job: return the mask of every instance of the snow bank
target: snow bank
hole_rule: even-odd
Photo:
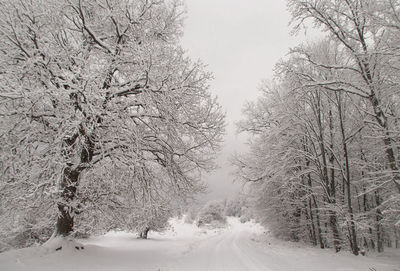
[[[81,243],[71,238],[66,238],[64,237],[58,236],[56,237],[52,237],[44,244],[43,245],[42,250],[48,253],[60,251],[64,252],[68,252],[70,253],[76,250],[83,250],[85,246]]]
[[[366,257],[356,257],[348,253],[335,254],[332,250],[322,250],[301,245],[297,243],[289,243],[277,240],[271,237],[264,228],[253,222],[241,223],[237,218],[228,218],[228,227],[224,229],[202,229],[192,224],[185,224],[182,219],[172,219],[170,231],[162,233],[150,233],[148,240],[137,239],[137,235],[133,233],[115,232],[81,241],[84,245],[84,249],[75,249],[81,243],[65,239],[55,238],[42,247],[37,247],[11,251],[0,254],[0,270],[27,270],[31,271],[52,270],[64,271],[77,270],[92,270],[101,271],[110,270],[129,271],[133,270],[170,271],[220,270],[283,271],[321,270],[328,271],[367,271],[371,270],[384,271],[400,270],[400,250],[395,250],[382,254]],[[62,245],[62,250],[56,250]]]

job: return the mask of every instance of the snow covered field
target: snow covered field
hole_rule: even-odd
[[[241,223],[235,218],[228,218],[229,225],[226,229],[216,230],[208,230],[200,229],[193,225],[185,224],[180,220],[172,220],[172,229],[162,234],[150,233],[150,240],[138,240],[135,234],[114,232],[98,237],[83,241],[86,249],[78,251],[73,247],[55,252],[42,247],[24,249],[11,251],[0,254],[0,270],[59,270],[136,270],[172,271],[185,270],[259,270],[267,271],[302,270],[322,270],[326,271],[333,270],[350,271],[354,270],[377,271],[400,271],[400,251],[392,250],[380,255],[360,256],[356,257],[347,252],[336,254],[331,250],[324,250],[306,247],[296,244],[279,241],[265,234],[265,229],[254,223]]]

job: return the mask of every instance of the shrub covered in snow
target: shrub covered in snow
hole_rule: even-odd
[[[249,197],[250,196],[245,193],[240,193],[228,200],[225,207],[225,215],[227,216],[231,216],[238,217],[242,223],[249,221],[253,216],[251,205],[249,201]]]
[[[11,210],[1,214],[2,220],[1,218],[0,237],[0,252],[3,252],[12,248],[22,248],[35,245],[36,244],[42,244],[48,240],[54,231],[53,217],[49,216],[42,217],[42,219],[38,219],[42,214],[38,213],[38,209],[32,209],[30,213],[23,214],[19,213],[19,217],[18,224],[12,217]]]
[[[210,201],[200,210],[197,221],[197,224],[200,228],[200,226],[221,227],[226,225],[225,206],[224,202],[222,201]]]
[[[199,207],[193,206],[191,206],[186,212],[184,216],[184,222],[188,224],[193,224],[197,219],[199,212]]]

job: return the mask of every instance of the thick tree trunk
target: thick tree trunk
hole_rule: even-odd
[[[55,235],[63,236],[67,236],[72,233],[74,225],[74,216],[77,212],[71,204],[75,199],[79,182],[79,178],[82,172],[93,159],[94,147],[94,143],[91,137],[88,136],[82,124],[81,123],[79,132],[74,135],[70,138],[64,140],[65,146],[64,154],[67,160],[71,159],[70,154],[70,148],[73,148],[77,139],[81,136],[85,139],[85,144],[80,151],[80,155],[79,156],[80,162],[78,166],[69,165],[63,169],[63,178],[61,184],[61,200],[58,204],[58,208],[59,212],[56,225]]]
[[[64,169],[63,175],[63,179],[61,185],[62,192],[61,196],[62,198],[62,202],[58,203],[59,214],[56,225],[56,235],[67,236],[73,231],[74,221],[73,217],[74,209],[70,204],[74,199],[76,194],[78,181],[80,173],[80,171],[74,170],[69,167]]]

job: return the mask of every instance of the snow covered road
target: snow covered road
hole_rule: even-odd
[[[31,271],[48,270],[67,271],[92,270],[101,271],[112,270],[125,271],[195,271],[199,270],[220,271],[228,270],[255,271],[261,270],[266,271],[321,271],[368,271],[372,270],[381,271],[400,271],[400,250],[392,250],[376,256],[356,257],[347,252],[337,254],[330,250],[323,250],[294,243],[279,241],[265,233],[265,229],[254,223],[241,223],[235,218],[229,218],[229,228],[218,230],[208,230],[200,229],[193,225],[186,224],[179,220],[173,220],[172,229],[162,234],[151,234],[149,240],[138,240],[132,233],[114,232],[84,241],[86,250],[77,251],[73,248],[56,252],[40,247],[11,251],[0,254],[0,270],[27,270]]]
[[[385,271],[400,271],[400,254],[398,250],[395,254],[386,253],[386,256],[378,257],[356,257],[347,252],[337,254],[330,250],[323,250],[316,248],[307,247],[294,243],[280,241],[263,233],[266,230],[254,223],[247,223],[243,224],[234,218],[229,220],[230,227],[229,228],[210,238],[203,239],[190,251],[182,256],[176,263],[171,265],[167,270],[182,271],[186,270],[235,271],[257,271],[261,270],[266,271],[300,271],[304,270],[311,271],[327,271],[331,270],[340,271],[370,270]]]
[[[267,271],[271,270],[262,261],[262,253],[260,254],[258,249],[251,240],[253,232],[246,229],[239,229],[231,226],[231,228],[213,237],[203,240],[194,248],[186,254],[181,257],[171,269],[172,270],[244,270],[252,270],[256,271],[261,270]]]

